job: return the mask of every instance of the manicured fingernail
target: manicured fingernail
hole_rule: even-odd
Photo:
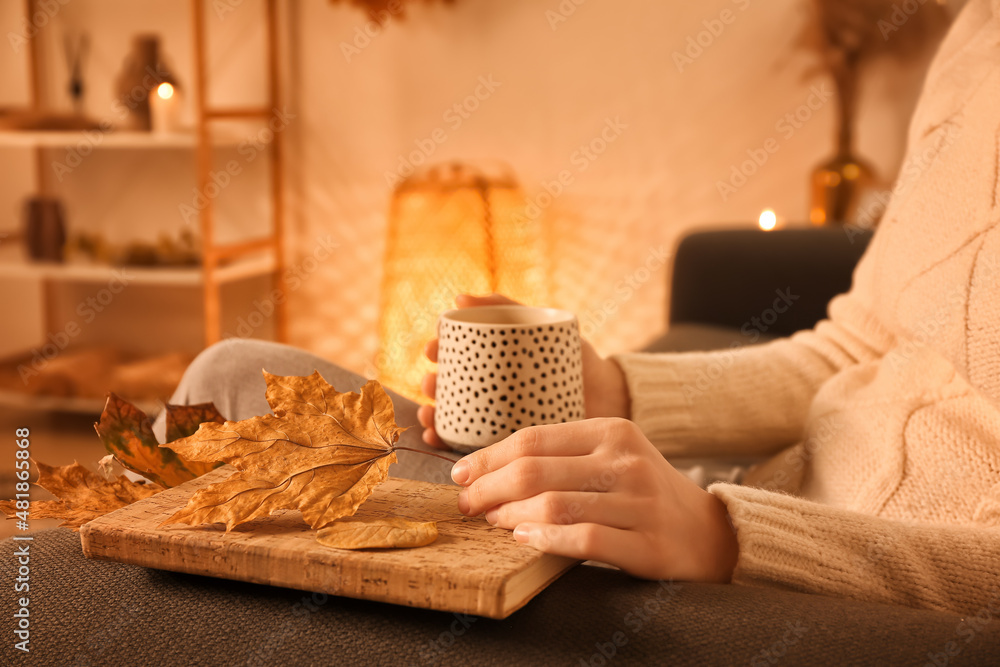
[[[485,515],[487,522],[496,527],[498,520],[498,510],[494,508],[488,511]]]
[[[467,515],[469,511],[469,502],[467,497],[467,493],[464,489],[459,495],[458,500],[458,507],[460,512]]]
[[[463,485],[468,481],[469,475],[469,464],[464,460],[459,460],[453,467],[451,474],[453,481],[458,484]]]
[[[531,534],[530,529],[521,526],[517,526],[513,532],[514,538],[520,543],[528,544],[530,540]]]

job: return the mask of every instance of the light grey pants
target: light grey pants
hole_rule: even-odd
[[[171,399],[171,404],[188,404],[212,402],[226,419],[236,421],[271,413],[265,398],[265,385],[262,370],[278,375],[310,375],[316,370],[339,391],[357,391],[365,384],[365,378],[303,350],[275,343],[233,338],[214,345],[203,351],[189,366]],[[412,452],[398,451],[398,463],[390,467],[391,476],[441,483],[450,483],[450,464],[440,459]],[[410,428],[402,434],[398,444],[439,454],[443,453],[428,447],[421,440],[421,429],[416,418],[417,403],[387,390],[393,402],[397,425]],[[165,433],[165,416],[161,413],[154,425],[154,432],[162,443]],[[460,455],[447,454],[457,460]]]

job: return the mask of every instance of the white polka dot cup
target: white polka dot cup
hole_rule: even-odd
[[[577,318],[571,313],[555,309],[518,306],[483,306],[445,312],[440,318],[435,417],[435,430],[443,442],[458,451],[466,453],[495,443],[526,426],[576,421],[584,418],[581,344]]]

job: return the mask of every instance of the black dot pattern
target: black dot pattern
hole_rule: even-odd
[[[435,428],[442,440],[456,449],[472,450],[497,442],[525,426],[576,421],[584,418],[581,348],[577,323],[508,326],[498,325],[457,323],[442,319],[439,326],[439,361],[436,393]]]

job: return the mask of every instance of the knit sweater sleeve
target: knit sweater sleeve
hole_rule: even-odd
[[[780,587],[804,592],[974,615],[986,609],[1000,614],[1000,529],[993,523],[954,526],[907,523],[837,509],[784,494],[728,484],[715,484],[709,490],[725,502],[738,537],[739,555],[732,582],[737,584]]]
[[[631,397],[631,417],[664,455],[767,455],[795,442],[802,434],[809,405],[822,383],[840,370],[854,364],[882,356],[892,343],[892,336],[862,307],[854,293],[836,297],[829,306],[829,317],[811,330],[762,345],[751,345],[713,352],[646,354],[622,354],[614,357],[624,372]]]

